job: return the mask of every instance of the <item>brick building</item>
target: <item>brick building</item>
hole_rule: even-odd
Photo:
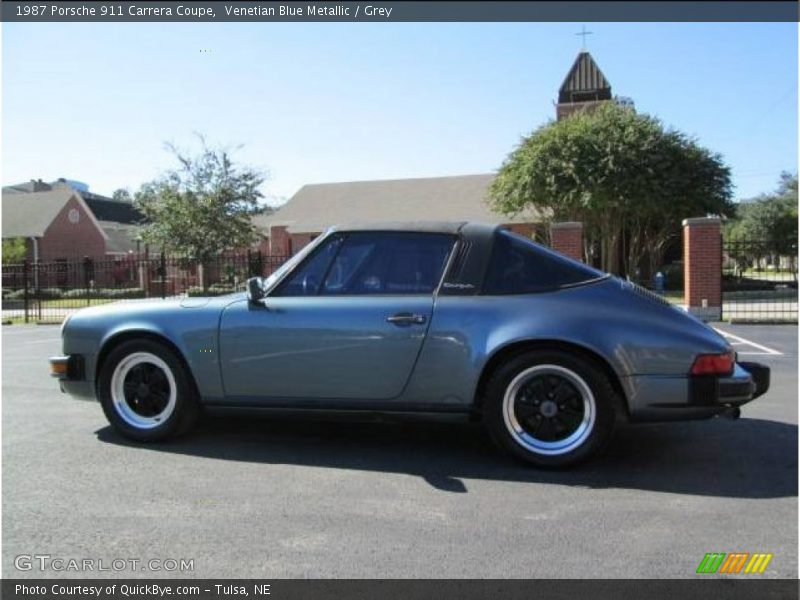
[[[339,223],[379,221],[448,220],[463,220],[506,223],[514,230],[526,235],[532,235],[537,219],[533,214],[524,214],[512,219],[491,211],[486,201],[489,186],[494,176],[490,174],[460,176],[305,185],[277,213],[255,217],[254,222],[265,235],[261,250],[273,255],[287,255],[296,252],[329,226]]]
[[[49,183],[39,180],[4,187],[2,191],[2,238],[22,238],[26,240],[28,260],[54,261],[74,259],[88,256],[96,260],[103,259],[121,258],[137,250],[136,238],[138,225],[143,216],[129,202],[112,199],[89,192],[87,186],[64,179]]]

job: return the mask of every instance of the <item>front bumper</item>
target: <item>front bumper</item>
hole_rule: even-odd
[[[721,414],[728,413],[766,393],[770,385],[770,368],[759,363],[744,362],[735,364],[734,372],[728,377],[708,376],[670,377],[647,376],[633,377],[629,379],[629,416],[631,421],[643,422],[705,419]]]
[[[61,380],[81,380],[85,378],[84,360],[82,356],[77,354],[70,355],[54,356],[49,359],[50,369],[51,376]]]
[[[69,394],[75,397],[85,399],[95,399],[95,391],[92,382],[86,380],[86,369],[84,357],[79,354],[52,356],[49,360],[51,376],[59,380],[59,386],[61,391]]]

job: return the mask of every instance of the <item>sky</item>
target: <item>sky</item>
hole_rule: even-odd
[[[196,133],[202,133],[212,145],[239,147],[234,158],[270,174],[262,190],[270,203],[279,204],[307,183],[488,173],[496,170],[521,138],[554,117],[557,91],[581,47],[580,23],[191,23],[2,23],[2,183],[6,185],[41,178],[48,182],[62,176],[88,183],[92,192],[107,194],[120,187],[134,190],[175,164],[164,143],[197,149]],[[781,170],[797,171],[798,35],[797,23],[587,23],[587,46],[617,95],[632,98],[638,111],[653,114],[722,156],[732,169],[735,199],[748,198],[775,189]]]

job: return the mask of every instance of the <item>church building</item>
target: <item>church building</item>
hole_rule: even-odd
[[[581,51],[577,57],[560,88],[556,109],[557,119],[560,120],[578,111],[590,109],[604,102],[612,100],[611,87],[604,75],[591,56],[587,51]]]

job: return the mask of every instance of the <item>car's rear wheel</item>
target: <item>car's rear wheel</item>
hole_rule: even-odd
[[[590,361],[559,351],[530,351],[514,358],[498,368],[487,382],[484,410],[485,421],[494,440],[503,448],[526,461],[541,467],[562,467],[574,465],[600,452],[608,444],[615,425],[618,397],[605,374]]]
[[[107,418],[114,428],[127,437],[140,441],[156,441],[180,434],[188,430],[195,422],[199,414],[199,405],[190,376],[177,355],[165,345],[149,339],[125,342],[112,350],[103,364],[98,381],[98,395]]]

